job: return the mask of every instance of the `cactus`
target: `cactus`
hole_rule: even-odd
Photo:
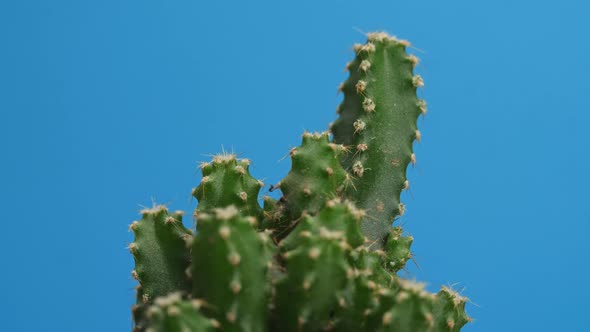
[[[416,140],[420,140],[420,133],[416,124],[418,116],[426,112],[425,102],[416,98],[416,88],[423,86],[422,77],[413,74],[413,69],[419,60],[414,56],[408,56],[405,51],[408,42],[391,37],[383,33],[370,33],[366,45],[355,44],[356,58],[348,67],[351,74],[346,82],[341,85],[341,90],[344,94],[344,100],[338,109],[340,117],[331,127],[335,142],[351,146],[353,152],[344,157],[343,164],[354,176],[354,186],[350,186],[345,195],[368,213],[363,222],[363,230],[378,249],[382,248],[394,218],[403,214],[404,207],[400,202],[400,193],[410,185],[406,177],[406,169],[409,163],[416,161],[411,144]]]
[[[412,73],[418,58],[405,52],[409,43],[379,32],[367,35],[367,43],[353,47],[357,57],[348,65],[349,77],[340,87],[345,96],[338,110],[339,117],[330,127],[330,132],[303,134],[302,144],[290,151],[292,168],[276,187],[283,195],[278,201],[265,195],[261,208],[257,196],[264,184],[249,173],[249,161],[226,153],[214,156],[212,162],[201,163],[202,181],[191,193],[199,202],[194,214],[196,221],[196,233],[182,226],[182,212],[169,213],[167,208],[160,205],[142,211],[142,220],[130,224],[136,240],[129,246],[137,265],[131,275],[140,282],[137,288],[137,304],[133,306],[134,331],[165,332],[205,331],[248,332],[263,331],[338,331],[456,332],[471,320],[464,311],[467,299],[447,286],[435,294],[427,291],[422,283],[404,279],[397,275],[412,257],[411,246],[414,239],[392,223],[405,212],[400,200],[401,191],[409,187],[405,169],[414,162],[413,143],[421,138],[416,124],[418,116],[426,112],[426,103],[416,97],[416,89],[423,85],[422,78]]]

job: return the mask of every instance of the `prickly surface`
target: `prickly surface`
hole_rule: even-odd
[[[407,42],[398,40],[383,33],[368,34],[367,44],[355,46],[356,57],[349,67],[350,76],[340,89],[344,92],[344,100],[338,110],[340,116],[331,127],[335,143],[351,146],[351,151],[342,161],[343,166],[351,173],[354,185],[347,188],[346,196],[367,213],[362,226],[363,231],[370,241],[375,241],[373,249],[382,248],[394,218],[403,214],[403,207],[400,203],[400,192],[407,187],[406,168],[413,159],[413,141],[421,139],[416,124],[418,116],[425,112],[425,103],[416,97],[416,89],[423,85],[422,78],[413,75],[413,68],[417,61],[415,57],[406,55]]]
[[[347,274],[347,286],[340,296],[335,314],[334,325],[334,330],[345,332],[370,331],[367,327],[368,324],[367,319],[379,306],[379,297],[381,292],[390,290],[394,283],[394,276],[384,268],[381,255],[375,251],[369,252],[366,248],[362,247],[355,250],[350,253],[349,258],[351,269]]]
[[[262,221],[259,228],[261,230],[267,230],[271,231],[272,237],[277,240],[284,238],[293,229],[294,224],[288,215],[286,206],[283,198],[279,201],[276,200],[268,196],[263,196],[263,214]]]
[[[292,164],[289,174],[281,181],[279,186],[282,192],[287,213],[291,220],[296,220],[305,212],[311,215],[316,214],[326,201],[338,197],[340,192],[344,187],[347,174],[340,164],[339,160],[346,149],[341,145],[329,143],[329,132],[311,134],[307,132],[303,134],[302,143],[299,147],[293,148],[290,153]]]
[[[265,331],[267,317],[267,284],[266,274],[269,256],[267,246],[269,239],[265,234],[256,232],[255,225],[256,221],[254,217],[242,217],[234,206],[221,209],[216,209],[207,214],[200,213],[198,223],[198,231],[193,242],[192,253],[193,259],[191,268],[193,281],[193,298],[204,300],[209,306],[202,309],[206,314],[216,319],[221,325],[223,331],[228,332],[234,331],[249,332]]]
[[[348,203],[332,200],[327,203],[317,216],[304,215],[301,221],[296,228],[280,245],[286,264],[286,277],[278,282],[276,289],[275,309],[273,327],[282,331],[316,331],[327,324],[331,313],[335,308],[338,302],[338,294],[345,286],[347,279],[347,274],[350,269],[346,254],[364,241],[360,230],[359,223],[361,215],[358,210]]]
[[[146,310],[149,305],[144,302],[143,297],[143,293],[141,289],[141,285],[136,286],[136,304],[132,305],[132,316],[134,324],[132,331],[135,332],[144,332],[147,326]]]
[[[258,203],[258,194],[261,188],[264,184],[259,180],[252,177],[249,171],[250,160],[246,159],[242,159],[238,160],[234,154],[221,154],[213,157],[211,162],[201,164],[200,168],[203,176],[201,182],[193,191],[193,196],[198,199],[197,213],[210,211],[216,208],[221,208],[233,205],[237,207],[241,214],[249,216],[260,216],[262,211]]]
[[[249,162],[228,154],[216,155],[211,163],[202,163],[203,181],[192,193],[200,201],[196,212],[199,231],[195,240],[185,228],[161,231],[161,212],[166,214],[165,222],[175,223],[161,207],[146,210],[143,219],[131,225],[137,240],[129,247],[138,264],[132,275],[141,281],[137,291],[137,303],[133,308],[134,332],[155,331],[329,331],[340,332],[409,331],[456,332],[470,320],[464,310],[466,299],[446,286],[437,294],[428,293],[421,284],[397,278],[396,274],[411,257],[412,236],[403,236],[402,227],[390,227],[394,218],[404,212],[399,200],[400,191],[409,187],[405,174],[408,163],[416,163],[411,144],[421,136],[416,129],[416,117],[426,112],[426,104],[416,98],[415,89],[423,84],[421,78],[411,73],[418,59],[405,53],[407,43],[380,33],[372,33],[367,44],[354,46],[358,57],[346,67],[350,70],[349,78],[340,88],[346,95],[338,111],[341,117],[331,126],[335,143],[329,143],[328,134],[304,134],[302,145],[291,151],[292,169],[278,186],[284,193],[279,201],[265,196],[262,210],[256,200],[262,183],[251,176],[248,169]],[[191,257],[178,261],[175,249],[185,243],[191,243],[193,264],[186,270],[186,276],[192,280],[188,286],[176,286],[174,279],[183,280],[185,270],[174,267],[173,281],[155,282],[154,276],[167,273],[168,264],[186,266]],[[356,202],[362,209],[355,208],[347,199]],[[164,266],[163,272],[153,266]]]
[[[204,303],[198,300],[182,300],[179,293],[172,293],[167,296],[156,299],[155,304],[148,308],[149,326],[145,332],[186,332],[190,331],[207,332],[214,332],[219,325],[217,321],[208,318],[203,315],[200,310]]]
[[[384,250],[384,257],[386,261],[386,265],[389,270],[396,272],[404,268],[406,264],[412,257],[410,249],[413,241],[413,236],[403,236],[403,230],[399,225],[391,229],[387,238]]]
[[[443,286],[437,295],[437,300],[434,306],[435,327],[436,331],[447,332],[458,332],[467,323],[471,321],[471,318],[465,313],[465,305],[468,300],[467,298],[460,295],[454,290],[449,287]]]
[[[150,209],[141,210],[142,219],[131,224],[130,229],[135,234],[135,241],[128,246],[135,259],[135,268],[132,272],[132,276],[139,281],[141,288],[139,292],[141,303],[151,303],[156,297],[163,296],[176,291],[190,292],[191,284],[185,273],[190,261],[190,253],[186,243],[192,240],[192,231],[184,227],[182,223],[182,212],[169,213],[166,207],[161,204]]]

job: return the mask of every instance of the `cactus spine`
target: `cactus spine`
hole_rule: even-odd
[[[407,165],[416,163],[412,144],[421,138],[416,124],[418,116],[426,112],[426,103],[416,97],[416,89],[423,85],[422,77],[412,74],[418,58],[406,53],[407,42],[379,32],[368,34],[367,43],[353,47],[357,57],[348,65],[349,78],[340,86],[345,98],[338,109],[339,118],[331,125],[332,142],[329,133],[303,133],[302,144],[290,151],[292,166],[290,172],[277,186],[283,194],[279,201],[265,196],[263,207],[258,204],[258,194],[264,184],[249,173],[249,161],[226,153],[215,156],[211,162],[201,164],[202,180],[192,193],[199,203],[194,214],[197,220],[196,235],[182,225],[181,212],[171,213],[162,205],[142,211],[142,219],[130,225],[136,239],[129,247],[137,265],[132,273],[140,284],[137,289],[137,304],[133,307],[134,331],[233,331],[237,332],[274,331],[368,331],[429,332],[458,331],[470,320],[464,310],[467,299],[448,287],[435,294],[426,291],[423,284],[400,278],[397,274],[411,258],[412,237],[405,235],[400,226],[392,227],[393,221],[405,211],[399,194],[409,186],[406,174]]]

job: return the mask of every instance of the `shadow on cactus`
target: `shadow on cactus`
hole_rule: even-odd
[[[418,117],[426,112],[426,103],[415,95],[423,83],[421,77],[412,73],[419,59],[406,53],[407,42],[380,32],[368,34],[366,43],[353,46],[356,56],[348,65],[349,77],[340,87],[345,96],[338,110],[339,117],[325,133],[304,133],[301,146],[291,149],[292,169],[277,186],[283,194],[279,201],[266,196],[262,208],[257,201],[263,183],[249,174],[249,161],[227,154],[215,156],[212,161],[201,165],[202,180],[192,193],[199,203],[195,213],[198,232],[183,227],[181,212],[170,212],[163,205],[142,211],[142,219],[131,224],[136,239],[129,247],[135,261],[134,278],[138,280],[137,303],[133,308],[134,331],[222,331],[226,332],[303,331],[385,331],[408,332],[433,331],[459,331],[470,319],[463,310],[467,300],[451,289],[444,286],[438,294],[427,293],[423,284],[403,279],[396,274],[411,257],[412,236],[405,236],[400,226],[393,227],[391,223],[405,211],[400,199],[401,192],[410,186],[405,174],[408,165],[416,162],[412,144],[421,138],[416,124]]]

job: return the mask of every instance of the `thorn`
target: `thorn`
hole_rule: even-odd
[[[345,72],[350,70],[350,65],[351,67],[352,62],[348,62],[345,66],[344,71]]]
[[[371,53],[375,52],[376,49],[374,44],[370,42],[367,43],[361,47],[360,51],[362,52]]]
[[[228,254],[228,259],[229,263],[233,266],[238,266],[241,260],[241,256],[237,253],[234,252],[229,255]]]
[[[173,306],[173,305],[167,308],[167,314],[170,316],[178,316],[180,314],[180,310],[177,306]]]
[[[353,123],[353,127],[355,128],[355,133],[363,131],[366,127],[366,123],[363,121],[359,119]]]
[[[371,65],[370,61],[366,60],[362,60],[360,65],[359,67],[362,71],[366,72],[370,69]]]
[[[215,209],[216,217],[219,219],[224,220],[228,220],[233,218],[238,215],[238,211],[236,207],[232,205],[229,206],[224,208],[219,208]]]
[[[247,172],[246,171],[242,166],[239,165],[234,168],[237,173],[243,175]]]
[[[319,257],[320,253],[321,253],[319,248],[315,247],[311,249],[310,249],[308,253],[309,258],[313,260],[315,260]]]
[[[366,88],[367,84],[368,83],[362,80],[359,80],[355,86],[356,88],[357,93],[363,93]]]
[[[427,104],[425,100],[419,100],[417,103],[418,108],[419,108],[422,115],[425,116],[427,112]]]
[[[354,174],[359,177],[363,177],[362,176],[364,172],[364,168],[361,161],[356,161],[353,165],[352,169],[353,169]]]
[[[333,174],[333,169],[331,167],[327,167],[326,170],[326,171],[328,175],[328,176],[332,176]]]
[[[231,233],[231,232],[230,228],[226,226],[221,226],[218,232],[221,238],[225,240],[226,240],[230,237]]]
[[[127,248],[128,248],[129,251],[133,254],[135,254],[136,253],[138,249],[138,245],[134,242],[132,243],[130,243]]]
[[[392,313],[390,312],[388,312],[383,315],[382,320],[383,325],[387,326],[388,325],[391,323],[392,317]]]
[[[209,319],[210,322],[212,327],[217,329],[222,325],[215,319]]]
[[[412,79],[412,83],[416,88],[425,86],[422,78],[420,75],[415,75]]]
[[[417,66],[419,62],[419,58],[412,54],[408,56],[407,59],[411,62],[413,67]]]
[[[419,130],[416,130],[415,135],[416,141],[420,142],[421,140],[421,134]]]
[[[364,110],[364,111],[369,113],[375,111],[375,105],[374,101],[370,98],[365,98],[362,105]]]
[[[133,231],[137,230],[138,225],[139,227],[139,222],[137,221],[133,221],[129,226],[129,231]]]
[[[405,47],[408,47],[412,44],[407,40],[397,40],[397,42]]]
[[[369,41],[373,41],[382,42],[385,40],[387,40],[390,38],[388,34],[385,32],[370,32],[372,33],[367,33],[367,37]]]
[[[240,292],[242,287],[239,281],[232,281],[230,285],[230,290],[231,288],[232,293],[237,294]]]

